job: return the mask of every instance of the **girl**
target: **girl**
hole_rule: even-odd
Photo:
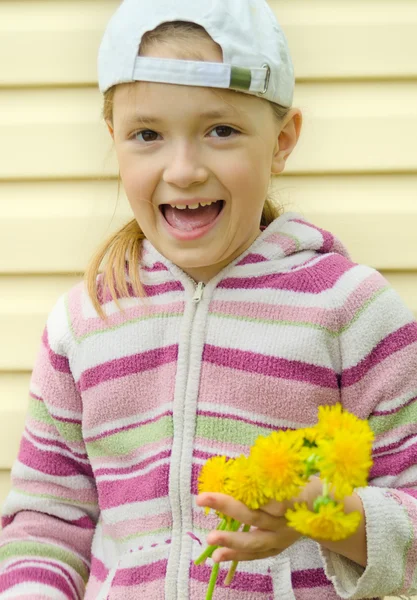
[[[339,241],[295,214],[281,214],[267,196],[271,174],[281,173],[300,136],[302,115],[292,104],[294,76],[286,39],[265,0],[124,0],[107,27],[99,53],[99,85],[105,97],[104,117],[115,145],[122,180],[135,218],[100,249],[81,282],[59,298],[48,318],[30,384],[30,406],[18,456],[12,472],[13,487],[3,510],[0,589],[3,598],[200,600],[204,596],[211,567],[192,564],[206,540],[222,545],[213,556],[215,561],[241,560],[231,588],[219,584],[215,598],[229,600],[372,598],[416,592],[417,527],[416,455],[417,323],[388,283],[373,269],[353,263]],[[346,511],[361,510],[362,527],[348,541],[329,543],[303,537],[286,527],[281,503],[272,503],[263,510],[251,511],[227,496],[206,493],[197,498],[197,479],[201,465],[213,454],[245,454],[258,436],[282,428],[308,427],[316,422],[318,405],[338,403],[369,421],[376,435],[372,481],[346,500]],[[217,520],[205,515],[202,506],[210,506],[253,526],[249,533],[212,533]],[[311,505],[321,490],[320,480],[313,477],[300,496]],[[99,275],[99,266],[109,250],[106,271]]]

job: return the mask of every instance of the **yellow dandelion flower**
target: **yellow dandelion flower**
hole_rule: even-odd
[[[327,438],[331,438],[337,433],[342,430],[359,434],[364,434],[371,431],[368,422],[360,419],[351,413],[344,411],[341,404],[339,403],[333,406],[320,406],[318,410],[318,422],[315,428],[319,439]]]
[[[352,434],[344,430],[340,430],[331,440],[322,440],[318,442],[317,453],[319,457],[317,464],[320,472],[321,478],[329,481],[337,499],[341,499],[352,494],[355,487],[363,487],[367,485],[367,481],[372,463],[371,452],[372,454],[372,437],[366,434],[360,435]]]
[[[321,505],[317,513],[310,511],[305,503],[301,504],[295,504],[294,509],[288,509],[285,515],[289,525],[291,527],[303,535],[318,539],[337,541],[344,539],[352,535],[357,529],[359,525],[361,517],[359,512],[344,513],[342,504],[330,503]]]
[[[320,440],[323,436],[317,428],[318,427],[309,427],[311,428],[306,428],[298,430],[297,430],[300,435],[302,435],[304,441],[304,445],[309,446],[314,446],[317,442],[319,438]]]
[[[198,481],[198,493],[208,492],[215,493],[225,493],[225,487],[230,467],[234,460],[229,460],[224,456],[215,456],[209,459],[208,459],[201,469]],[[207,515],[210,511],[210,508],[206,506],[205,511]]]
[[[263,489],[266,497],[278,501],[290,499],[297,495],[301,487],[306,483],[305,468],[305,454],[303,450],[303,437],[296,432],[288,431],[277,431],[267,437],[259,436],[251,450],[250,459],[259,482],[259,487]]]
[[[231,496],[237,500],[243,503],[251,509],[258,509],[267,502],[262,489],[259,485],[259,481],[256,473],[253,468],[251,461],[246,456],[242,455],[235,459],[229,470],[229,476],[225,485],[225,493]]]

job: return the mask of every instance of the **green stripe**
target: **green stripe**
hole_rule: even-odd
[[[372,429],[377,436],[388,431],[393,430],[398,427],[417,421],[417,402],[414,402],[404,407],[391,415],[381,416],[370,416],[369,423]]]
[[[51,426],[55,427],[67,442],[82,442],[83,440],[81,425],[79,424],[62,422],[52,417],[49,412],[44,402],[37,399],[30,395],[29,402],[29,413],[33,419]]]
[[[36,399],[31,395],[29,398],[29,403],[28,412],[31,417],[35,420],[44,423],[48,425],[54,426],[55,424],[43,401]]]
[[[196,436],[220,442],[229,442],[244,445],[252,445],[256,440],[259,435],[268,435],[272,432],[269,428],[238,421],[233,419],[214,417],[199,416],[197,419]]]
[[[231,75],[229,87],[235,89],[249,90],[251,86],[252,78],[251,70],[244,68],[232,66],[231,69]]]
[[[377,291],[377,292],[362,305],[348,323],[347,323],[337,330],[333,330],[329,328],[319,324],[309,322],[274,319],[267,319],[244,316],[215,312],[211,313],[215,316],[219,318],[251,322],[262,324],[286,326],[303,327],[309,329],[313,329],[325,332],[332,337],[337,337],[348,330],[359,318],[362,313],[381,295],[385,292],[391,289],[389,286]]]
[[[144,425],[139,425],[126,431],[116,433],[99,439],[95,441],[89,441],[86,444],[90,458],[105,456],[122,456],[140,448],[143,445],[153,442],[158,442],[164,439],[173,438],[173,427],[172,416],[166,416],[154,422]]]
[[[49,545],[39,540],[37,541],[13,542],[0,547],[0,561],[11,558],[15,558],[19,556],[29,556],[33,558],[44,558],[57,560],[72,567],[82,578],[86,584],[89,576],[89,571],[85,564],[72,553],[57,546]]]
[[[105,534],[102,536],[106,539],[119,542],[123,542],[138,538],[160,534],[167,533],[171,531],[171,529],[167,527],[156,530],[143,532],[136,532],[132,534],[128,535],[124,537],[118,537],[111,535]]]
[[[96,507],[96,503],[92,502],[80,501],[73,498],[69,498],[47,494],[43,494],[31,492],[28,492],[17,487],[12,487],[13,491],[27,497],[51,499],[50,500],[56,501],[62,504],[74,505],[83,506],[92,506]]]

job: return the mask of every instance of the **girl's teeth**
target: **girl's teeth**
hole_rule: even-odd
[[[207,203],[200,203],[189,205],[172,205],[174,209],[175,208],[181,210],[191,209],[194,210],[199,208],[200,205],[202,207],[209,206],[215,202],[209,202]]]

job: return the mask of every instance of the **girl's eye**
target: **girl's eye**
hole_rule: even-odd
[[[239,134],[239,132],[235,129],[230,126],[225,126],[221,125],[216,127],[212,130],[212,132],[216,131],[218,135],[214,137],[224,138],[228,138],[233,134]]]
[[[154,131],[150,130],[141,130],[143,131],[136,132],[133,137],[134,139],[138,141],[142,141],[146,143],[153,142],[157,140],[158,133]],[[140,140],[138,136],[139,136],[142,135],[142,140]]]
[[[145,143],[149,143],[157,141],[159,134],[152,130],[143,130],[137,132],[133,135],[133,139],[137,141]],[[236,134],[240,134],[237,130],[230,126],[225,126],[221,125],[214,128],[210,133],[214,132],[218,135],[213,137],[224,138],[229,138]],[[142,135],[142,138],[138,137]]]

